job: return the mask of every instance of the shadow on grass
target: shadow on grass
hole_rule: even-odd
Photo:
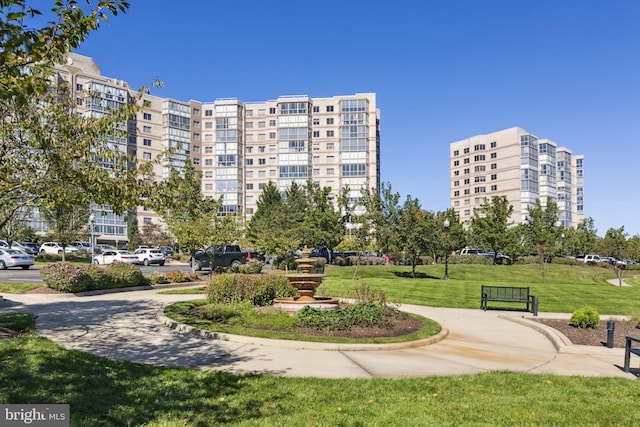
[[[174,418],[185,425],[207,425],[215,423],[234,423],[261,418],[262,402],[251,399],[242,400],[241,406],[235,396],[251,392],[250,382],[245,380],[256,376],[242,376],[221,372],[162,367],[98,357],[84,352],[64,349],[33,332],[13,339],[0,340],[0,358],[3,368],[0,372],[0,383],[4,384],[0,392],[0,401],[9,403],[32,402],[70,404],[72,425],[96,425],[111,426],[142,425],[151,422]],[[291,397],[280,396],[275,398],[287,399]]]
[[[415,272],[415,276],[412,275],[411,271],[394,271],[393,274],[398,277],[405,278],[429,279],[441,279],[441,277],[438,277],[427,274],[423,272]]]

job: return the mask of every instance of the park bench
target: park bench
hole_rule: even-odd
[[[538,315],[538,298],[529,294],[529,287],[507,287],[482,285],[481,290],[481,309],[486,311],[488,301],[505,302],[521,302],[526,304],[526,311],[531,311],[535,317]]]
[[[640,342],[640,338],[633,337],[629,336],[626,336],[625,351],[624,372],[629,372],[630,364],[630,357],[632,353],[640,357],[640,347],[632,347],[633,342]]]

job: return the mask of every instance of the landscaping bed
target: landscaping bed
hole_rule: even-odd
[[[551,327],[557,330],[566,336],[575,345],[600,346],[606,346],[607,340],[607,320],[600,321],[596,329],[579,328],[570,324],[568,319],[532,319],[535,321]],[[625,348],[625,338],[627,335],[640,337],[640,330],[637,326],[638,322],[634,320],[616,321],[614,332],[614,348]]]

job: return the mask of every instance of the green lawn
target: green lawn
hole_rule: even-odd
[[[70,403],[72,426],[145,426],[154,427],[201,426],[219,424],[246,426],[439,426],[548,425],[630,426],[638,424],[640,381],[616,378],[567,377],[503,372],[457,376],[368,380],[290,379],[267,375],[245,376],[183,368],[177,369],[110,360],[75,351],[68,351],[32,332],[13,339],[0,341],[0,403]],[[18,327],[33,326],[32,316],[0,316],[0,326]]]
[[[622,287],[610,285],[606,280],[616,278],[613,270],[597,267],[548,264],[544,282],[538,265],[501,266],[456,264],[449,266],[449,280],[443,280],[444,269],[442,265],[417,266],[417,278],[410,278],[411,267],[389,266],[362,266],[358,268],[357,280],[353,280],[354,267],[332,267],[325,270],[326,277],[318,290],[317,295],[348,296],[351,290],[362,285],[385,291],[389,300],[402,303],[443,307],[470,308],[480,308],[480,285],[531,287],[530,294],[539,297],[539,312],[561,312],[570,313],[583,306],[591,305],[602,314],[618,314],[635,315],[640,313],[640,286]],[[626,272],[629,283],[637,283],[631,277],[640,272]]]
[[[14,339],[0,341],[0,403],[67,403],[71,405],[71,426],[201,426],[219,424],[246,426],[447,426],[564,425],[617,426],[637,425],[639,416],[640,381],[617,378],[569,377],[501,372],[457,376],[363,380],[292,379],[266,375],[244,376],[183,368],[176,369],[116,361],[64,349],[33,332],[33,316],[23,315],[0,316],[0,326],[31,331]],[[348,290],[364,285],[385,290],[391,300],[415,304],[478,308],[480,284],[497,284],[532,287],[532,293],[540,297],[540,310],[570,312],[584,305],[592,305],[602,313],[636,314],[640,295],[638,279],[628,279],[632,287],[614,287],[605,281],[616,276],[608,269],[549,265],[544,285],[537,266],[477,266],[451,265],[449,282],[442,280],[443,266],[419,267],[420,279],[405,278],[410,269],[403,267],[360,267],[357,280],[352,280],[354,268],[326,268],[327,276],[319,294],[348,295]]]

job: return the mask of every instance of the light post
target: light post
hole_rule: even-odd
[[[90,231],[90,264],[94,264],[94,233],[95,217],[94,213],[91,213],[89,217]]]
[[[444,221],[445,235],[445,273],[444,280],[449,280],[448,271],[448,234],[450,223],[450,222],[447,217]]]
[[[564,233],[561,234],[562,250],[562,254],[564,257],[565,253],[565,237],[566,237]]]

